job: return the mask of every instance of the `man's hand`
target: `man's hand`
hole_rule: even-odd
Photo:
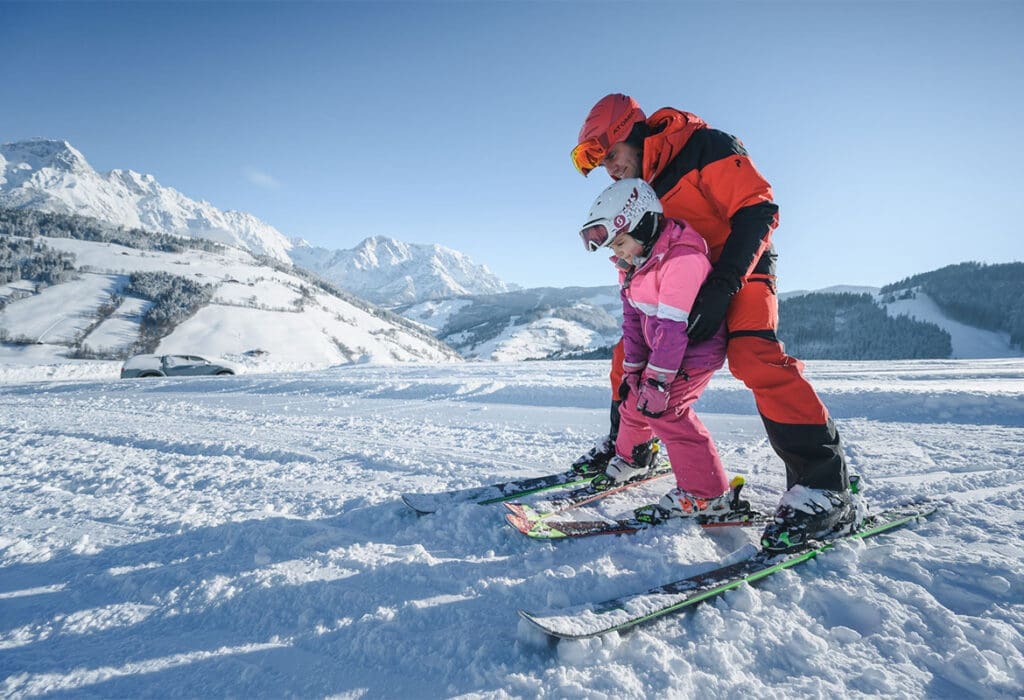
[[[639,396],[641,377],[641,371],[634,372],[625,372],[621,383],[618,390],[618,396],[620,401],[625,400],[628,395]]]
[[[739,289],[741,285],[735,280],[726,275],[712,272],[702,286],[698,293],[689,316],[687,333],[691,342],[702,342],[712,337],[718,330],[724,321],[732,297]]]

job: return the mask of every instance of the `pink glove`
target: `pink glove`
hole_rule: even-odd
[[[642,376],[642,381],[638,390],[637,408],[640,413],[646,416],[654,418],[660,417],[667,411],[669,406],[670,394],[664,374],[645,371]]]

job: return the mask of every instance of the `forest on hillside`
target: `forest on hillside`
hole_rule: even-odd
[[[869,294],[833,293],[813,293],[781,300],[779,307],[779,335],[789,353],[802,359],[869,360],[888,359],[925,359],[948,358],[952,353],[952,340],[949,334],[934,324],[915,320],[906,316],[891,317]]]
[[[190,248],[212,252],[224,249],[221,245],[205,239],[182,237],[148,231],[137,228],[127,228],[102,222],[94,218],[68,214],[60,214],[29,209],[16,209],[0,206],[0,236],[16,236],[28,238],[36,238],[43,236],[118,244],[130,248],[168,252],[181,252]]]
[[[1009,333],[1011,344],[1024,350],[1024,263],[1019,262],[988,265],[976,262],[966,262],[910,277],[880,289],[884,299],[892,300],[912,297],[919,290],[928,295],[948,317],[965,324],[989,330]]]

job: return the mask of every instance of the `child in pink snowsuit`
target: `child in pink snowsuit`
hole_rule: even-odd
[[[634,448],[658,436],[667,450],[678,486],[658,504],[673,516],[686,516],[723,507],[730,493],[725,470],[709,433],[692,408],[716,370],[724,365],[726,345],[724,326],[709,340],[691,345],[686,332],[689,310],[711,267],[706,242],[687,222],[663,217],[661,205],[652,189],[641,179],[617,181],[599,197],[581,234],[591,251],[604,244],[612,247],[620,273],[625,359],[623,389],[627,389],[620,408],[621,423],[616,443],[616,453],[605,473],[615,482],[625,481],[647,471],[648,464],[633,464]],[[602,241],[600,228],[606,228]]]

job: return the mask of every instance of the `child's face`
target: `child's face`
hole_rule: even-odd
[[[613,240],[610,245],[613,252],[618,258],[630,264],[634,264],[634,258],[643,252],[643,245],[627,233],[619,233]]]

